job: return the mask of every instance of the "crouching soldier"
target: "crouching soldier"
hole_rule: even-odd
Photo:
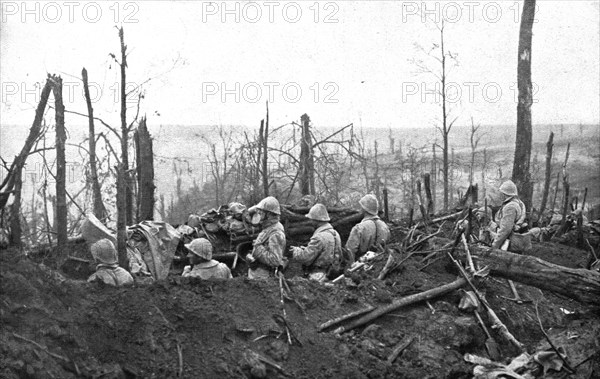
[[[96,272],[88,278],[87,282],[101,281],[109,285],[116,286],[131,285],[134,281],[130,273],[118,265],[117,252],[112,242],[108,239],[100,239],[92,244],[90,248],[92,255],[97,263]]]
[[[185,245],[186,248],[192,252],[188,255],[191,265],[185,266],[182,275],[184,277],[196,277],[204,280],[213,279],[228,279],[232,278],[230,270],[225,264],[212,259],[212,251],[213,249],[211,244],[206,238],[198,238]]]
[[[278,200],[271,196],[262,200],[256,205],[247,210],[253,215],[253,223],[260,223],[262,226],[262,230],[253,243],[253,251],[245,257],[249,266],[248,279],[265,279],[273,275],[276,269],[283,265],[283,253],[285,249],[286,239],[283,226],[280,222],[280,206]]]
[[[370,193],[360,199],[359,203],[362,209],[363,217],[362,221],[358,224],[354,226],[346,243],[346,249],[354,256],[354,260],[357,260],[368,251],[375,251],[379,249],[381,245],[386,243],[391,235],[387,224],[378,217],[379,204],[375,196]]]
[[[306,217],[312,220],[317,227],[312,236],[309,243],[306,247],[290,247],[290,251],[294,259],[302,263],[305,273],[309,279],[321,282],[327,280],[327,272],[329,268],[333,263],[336,255],[341,255],[341,240],[339,235],[329,222],[330,220],[326,207],[322,204],[315,204],[310,210]]]

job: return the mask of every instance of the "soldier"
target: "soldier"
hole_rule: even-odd
[[[269,196],[260,201],[259,203],[248,210],[250,214],[254,213],[253,220],[262,225],[262,230],[253,243],[253,249],[251,253],[246,256],[249,267],[248,275],[249,279],[265,279],[274,274],[276,269],[283,265],[283,254],[286,243],[286,239],[283,226],[279,221],[281,212],[279,203],[276,198]]]
[[[341,240],[339,235],[329,222],[330,220],[326,207],[322,204],[315,204],[310,210],[306,217],[312,220],[317,227],[312,236],[309,243],[306,247],[299,247],[293,246],[289,248],[293,258],[303,263],[303,268],[309,279],[321,282],[327,280],[327,272],[334,260],[335,254],[341,255]]]
[[[362,221],[358,224],[354,226],[346,243],[346,248],[354,257],[355,261],[370,250],[377,250],[381,245],[386,243],[391,235],[387,224],[378,217],[379,204],[375,196],[369,193],[360,199],[359,203],[362,209],[363,217]]]
[[[117,252],[112,242],[108,239],[100,239],[92,244],[90,248],[92,255],[97,263],[96,272],[88,278],[87,282],[101,281],[109,285],[116,286],[131,285],[134,281],[130,273],[118,265]]]
[[[188,255],[191,265],[186,266],[182,274],[183,277],[196,277],[204,280],[213,279],[228,279],[232,278],[230,270],[225,264],[212,259],[212,252],[213,248],[210,242],[204,238],[197,238],[188,244],[184,244],[186,248],[192,252]]]
[[[516,186],[510,179],[501,185],[499,189],[504,196],[504,200],[501,207],[496,214],[494,220],[495,222],[491,224],[490,230],[493,234],[492,248],[514,251],[521,251],[526,250],[531,247],[531,241],[529,235],[524,238],[519,233],[524,225],[526,214],[525,204],[519,199]],[[512,239],[514,246],[509,246]],[[525,240],[528,236],[529,240]]]

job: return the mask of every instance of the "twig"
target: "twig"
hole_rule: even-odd
[[[160,316],[161,316],[167,327],[173,331],[175,331],[175,327],[168,321],[161,310],[154,304],[153,305],[153,306],[157,311]]]
[[[469,275],[458,261],[454,258],[449,251],[447,254],[458,269],[461,275],[466,281],[471,288],[475,293],[486,310],[490,318],[493,322],[492,329],[499,329],[499,333],[508,341],[518,348],[520,351],[525,352],[525,348],[523,344],[518,341],[508,330],[508,329],[501,321],[497,316],[485,298],[474,285],[469,276]]]
[[[470,252],[466,238],[464,234],[465,233],[461,233],[461,238],[466,254],[466,259],[470,269],[473,274],[476,270]]]
[[[274,368],[278,371],[285,376],[290,376],[282,367],[270,360],[258,354],[256,354],[256,356],[258,359],[260,361]]]
[[[411,336],[412,337],[405,337],[394,349],[392,353],[388,356],[387,360],[388,364],[392,364],[403,351],[414,341],[415,337]]]
[[[178,377],[182,377],[183,373],[183,361],[182,348],[180,344],[178,343],[177,342],[178,361],[179,362]]]
[[[12,334],[14,337],[19,339],[30,343],[37,347],[49,355],[53,357],[61,360],[65,362],[71,362],[71,360],[65,357],[55,353],[49,351],[47,347],[43,346],[36,342],[20,335],[13,332]]]
[[[536,315],[540,329],[545,337],[547,341],[550,345],[552,349],[553,349],[563,362],[565,367],[571,374],[575,373],[575,371],[572,367],[567,360],[567,359],[558,349],[553,343],[548,335],[544,329],[541,321],[538,309],[539,298],[534,304],[536,312]]]
[[[441,256],[437,258],[432,260],[428,263],[419,269],[419,271],[421,271],[428,267],[434,263],[435,263],[444,258],[444,256]]]
[[[283,282],[283,275],[280,271],[279,273],[279,277],[280,297],[280,301],[281,305],[284,324],[284,325],[286,332],[288,343],[290,345],[292,345],[292,342],[290,333],[289,328],[287,324],[287,317],[285,307],[284,295]]]
[[[375,307],[369,304],[366,308],[358,310],[336,318],[330,320],[320,325],[317,329],[319,332],[330,327],[338,324],[342,322],[351,318],[356,317],[369,312],[375,309]]]

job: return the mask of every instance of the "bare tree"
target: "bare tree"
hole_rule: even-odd
[[[442,17],[441,23],[434,23],[440,37],[439,44],[435,43],[428,51],[417,44],[417,48],[423,53],[435,61],[439,68],[433,68],[421,59],[413,59],[412,61],[419,69],[421,73],[429,74],[434,76],[440,85],[439,89],[437,93],[441,98],[441,114],[442,118],[441,126],[436,124],[436,128],[440,133],[442,137],[442,170],[444,190],[443,191],[444,210],[448,210],[450,189],[449,174],[449,135],[458,117],[452,117],[450,113],[449,102],[447,96],[447,85],[448,75],[452,67],[457,65],[457,55],[451,52],[446,48],[444,32],[445,30],[445,23]]]
[[[531,75],[532,39],[532,29],[534,24],[536,0],[525,0],[522,15],[519,36],[517,80],[518,78],[518,92],[516,144],[513,166],[512,179],[517,186],[519,194],[527,209],[531,209],[533,187],[531,181],[530,164],[532,140],[532,128],[531,107],[533,103],[533,97]]]
[[[83,67],[82,72],[82,76],[84,91],[88,112],[89,137],[88,138],[89,151],[90,173],[89,181],[92,188],[93,206],[94,215],[100,220],[104,220],[107,216],[107,213],[102,198],[101,188],[98,180],[98,176],[96,156],[96,147],[95,130],[93,109],[89,91],[87,70]]]

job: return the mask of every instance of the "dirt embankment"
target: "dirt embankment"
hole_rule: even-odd
[[[356,286],[323,286],[301,279],[289,278],[290,291],[285,308],[294,343],[289,345],[281,318],[280,289],[277,280],[260,282],[238,277],[226,282],[206,282],[184,279],[174,274],[166,282],[120,289],[69,279],[15,252],[1,253],[0,281],[2,290],[0,305],[2,328],[0,335],[0,376],[8,378],[126,378],[130,377],[157,378],[177,377],[212,378],[234,377],[355,378],[470,378],[473,367],[464,361],[463,354],[469,353],[485,356],[485,335],[472,314],[458,311],[459,293],[455,292],[431,302],[432,310],[422,303],[381,317],[366,327],[338,336],[329,331],[317,333],[318,324],[369,305],[382,306],[400,297],[419,292],[453,281],[456,277],[443,259],[421,271],[421,256],[417,255],[383,281],[373,280],[384,264],[384,259],[376,262],[372,270],[354,275]],[[552,337],[560,341],[574,364],[600,348],[600,318],[598,312],[573,301],[557,297],[530,287],[518,285],[520,295],[530,299],[541,299],[539,305],[543,325]],[[533,352],[543,340],[532,303],[519,304],[507,299],[512,296],[507,281],[489,278],[482,286],[492,307],[514,335]],[[585,252],[552,243],[535,246],[534,255],[560,260],[572,267]],[[578,368],[578,378],[600,375],[600,364],[589,361]],[[393,363],[386,362],[394,347],[409,337],[414,340]],[[506,359],[518,355],[514,349],[494,334]]]

